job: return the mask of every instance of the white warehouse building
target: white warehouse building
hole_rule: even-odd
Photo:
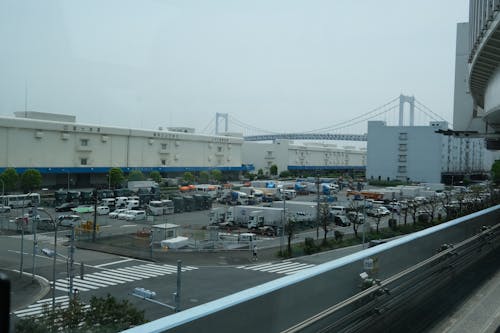
[[[486,148],[484,139],[460,138],[436,133],[437,130],[448,130],[448,123],[444,121],[430,122],[429,126],[388,126],[382,121],[369,121],[368,126],[368,150],[366,175],[368,179],[385,180],[394,180],[438,183],[443,181],[443,177],[461,176],[486,173],[491,164],[489,155]]]
[[[265,174],[269,174],[272,165],[276,165],[278,169],[278,174],[284,171],[307,170],[344,170],[342,171],[355,170],[364,171],[366,164],[366,149],[357,149],[354,147],[346,147],[340,148],[333,144],[316,143],[312,142],[302,143],[294,143],[292,140],[280,139],[271,143],[253,142],[244,142],[242,147],[243,157],[243,163],[253,164],[255,170],[262,169]]]
[[[30,168],[37,169],[42,173],[45,185],[52,185],[64,183],[66,178],[73,183],[81,185],[89,185],[106,182],[106,175],[110,168],[117,167],[128,173],[130,170],[170,172],[198,171],[215,169],[236,172],[252,170],[251,166],[242,165],[242,147],[243,141],[242,137],[214,136],[194,134],[194,130],[179,128],[168,130],[154,130],[132,129],[77,123],[74,116],[34,112],[20,112],[14,117],[0,117],[0,172],[11,166],[21,173]]]

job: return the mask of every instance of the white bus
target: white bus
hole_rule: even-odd
[[[22,194],[8,195],[0,196],[0,204],[14,208],[20,208],[38,205],[40,204],[40,194],[36,193],[30,193],[28,194]]]

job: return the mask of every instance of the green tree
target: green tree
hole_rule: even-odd
[[[296,221],[293,217],[288,217],[285,224],[284,229],[284,231],[287,236],[287,256],[290,257],[292,256],[292,252],[291,243],[293,237],[296,231],[297,225]]]
[[[326,203],[320,203],[319,211],[320,213],[320,220],[324,233],[323,243],[325,244],[327,241],[328,226],[330,221],[330,211],[328,203],[324,202]]]
[[[281,178],[290,178],[291,176],[291,172],[287,170],[283,171],[279,174],[280,179]]]
[[[20,178],[17,172],[14,168],[8,168],[4,170],[4,171],[0,176],[0,177],[4,183],[4,188],[5,192],[9,192],[14,191],[16,190],[19,182],[19,178]]]
[[[202,183],[208,183],[209,181],[209,173],[206,171],[201,171],[199,174],[199,182]]]
[[[111,187],[114,188],[120,185],[124,182],[125,178],[123,171],[119,168],[111,168],[108,173],[109,181]]]
[[[500,184],[500,160],[497,160],[493,163],[491,171],[493,180],[496,184]]]
[[[130,303],[126,300],[119,301],[109,294],[105,297],[98,298],[94,296],[90,299],[89,309],[85,309],[83,303],[77,298],[71,301],[68,307],[64,309],[57,307],[54,312],[49,306],[45,306],[42,315],[38,317],[29,317],[21,319],[16,323],[15,330],[16,333],[38,333],[47,332],[51,333],[62,332],[84,333],[89,332],[101,332],[108,333],[121,331],[146,322],[143,311],[139,311]]]
[[[154,181],[159,184],[161,183],[161,177],[162,179],[160,172],[158,171],[153,171],[149,173],[149,177]]]
[[[278,169],[277,165],[274,164],[270,166],[270,175],[274,176],[278,175]]]
[[[145,177],[141,170],[133,170],[129,173],[128,177],[128,181],[141,181],[145,180]]]
[[[219,182],[223,181],[222,180],[222,176],[223,176],[221,171],[217,169],[213,169],[212,171],[211,169],[211,177],[214,181]]]
[[[185,172],[183,176],[184,183],[185,182],[189,184],[193,184],[195,179],[194,175],[190,172]]]
[[[42,177],[39,171],[35,169],[27,169],[21,176],[21,186],[24,191],[32,191],[36,189],[40,188],[42,181]]]
[[[258,179],[262,179],[264,178],[264,174],[263,169],[258,169],[257,173],[257,177]]]

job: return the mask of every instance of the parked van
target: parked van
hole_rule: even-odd
[[[255,241],[256,239],[256,234],[254,233],[242,233],[238,235],[238,241],[248,241],[246,242]]]
[[[114,207],[115,205],[115,199],[113,198],[103,198],[101,201],[100,205],[103,206]]]
[[[343,226],[343,227],[348,226],[351,224],[347,217],[344,215],[335,215],[334,218],[334,222],[336,225]]]
[[[98,206],[96,211],[98,215],[106,215],[110,213],[110,208],[107,206]]]
[[[346,207],[344,206],[331,206],[330,209],[330,213],[332,216],[341,215],[346,215]]]
[[[141,220],[145,220],[146,218],[146,212],[143,210],[131,210],[133,211],[129,211],[129,213],[127,217],[126,216],[126,220],[134,221]]]
[[[129,199],[126,203],[126,209],[130,210],[139,208],[139,200],[131,200]]]
[[[128,197],[116,197],[115,200],[116,200],[115,204],[117,208],[122,208],[126,206],[127,205]]]

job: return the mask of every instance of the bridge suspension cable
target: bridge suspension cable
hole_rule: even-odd
[[[394,107],[384,111],[380,112],[375,115],[357,122],[353,123],[351,123],[355,120],[363,118],[381,109],[382,109],[398,100],[399,100],[399,96],[395,98],[376,108],[370,111],[358,116],[331,126],[321,128],[314,130],[303,132],[306,133],[329,131],[336,130],[352,126],[359,123],[369,119],[373,119],[376,115],[377,116],[394,109]],[[349,126],[341,126],[345,124],[349,124]]]
[[[246,129],[261,133],[272,134],[280,134],[277,132],[275,132],[263,129],[250,125],[247,124],[239,120],[233,116],[231,115],[229,115],[230,119],[230,122],[235,124],[238,125],[244,129]]]

